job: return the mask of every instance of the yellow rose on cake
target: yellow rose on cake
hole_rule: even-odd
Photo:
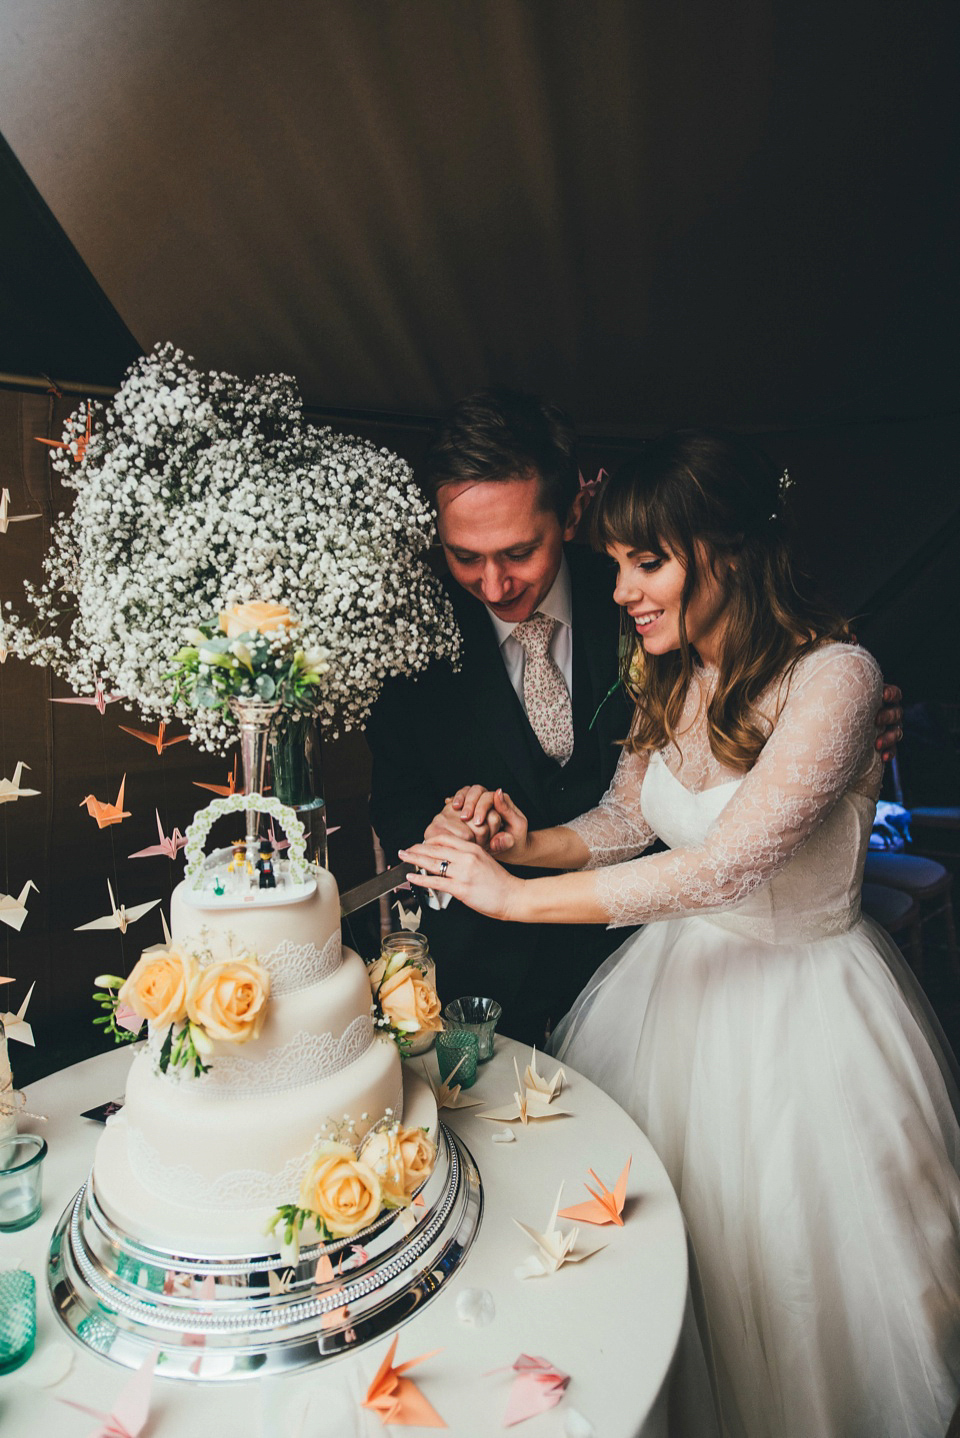
[[[199,1026],[209,1039],[232,1043],[243,1043],[258,1036],[265,1016],[270,989],[269,975],[254,958],[243,958],[216,962],[197,969],[187,992],[187,1015],[192,1024]]]
[[[229,638],[235,638],[242,634],[254,632],[265,633],[290,630],[295,623],[288,606],[269,601],[250,601],[235,604],[219,615],[220,629]]]
[[[383,1197],[379,1176],[347,1145],[334,1142],[324,1143],[302,1179],[299,1196],[299,1207],[318,1216],[334,1237],[350,1237],[371,1224],[378,1216],[383,1205]]]
[[[172,949],[164,952],[143,955],[119,990],[117,1003],[127,1005],[134,1013],[154,1026],[165,1026],[182,1021],[187,1015],[187,994],[195,975],[196,966],[192,957]]]
[[[431,1173],[436,1160],[436,1143],[420,1128],[405,1129],[401,1128],[396,1136],[403,1168],[404,1189],[409,1198]]]

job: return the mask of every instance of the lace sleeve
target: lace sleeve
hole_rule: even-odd
[[[758,760],[710,828],[701,848],[675,850],[604,869],[597,877],[597,892],[612,926],[639,923],[683,913],[730,907],[776,875],[823,821],[844,792],[853,788],[875,797],[881,762],[873,747],[875,714],[881,702],[882,678],[873,657],[857,647],[837,644],[818,650],[797,665],[776,726]]]
[[[589,861],[582,868],[589,869],[616,864],[636,856],[651,844],[655,836],[643,817],[640,805],[640,793],[649,758],[647,754],[633,754],[624,749],[609,787],[596,808],[564,825],[579,835],[590,851]]]

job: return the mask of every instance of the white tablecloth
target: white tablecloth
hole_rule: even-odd
[[[443,1350],[410,1374],[458,1438],[483,1438],[499,1430],[511,1382],[509,1373],[487,1374],[512,1364],[521,1353],[544,1356],[572,1377],[560,1405],[522,1425],[528,1438],[560,1438],[571,1408],[589,1420],[599,1438],[659,1438],[665,1431],[667,1377],[676,1351],[687,1290],[687,1253],[681,1213],[665,1172],[646,1139],[621,1109],[586,1080],[570,1072],[562,1100],[575,1116],[513,1127],[515,1143],[492,1142],[501,1125],[478,1118],[481,1109],[442,1112],[479,1163],[486,1207],[479,1235],[461,1269],[430,1304],[400,1330],[397,1363],[434,1348]],[[50,1076],[27,1090],[28,1109],[49,1116],[46,1125],[24,1120],[21,1127],[43,1132],[48,1142],[42,1219],[24,1232],[0,1235],[0,1268],[22,1265],[34,1272],[38,1288],[38,1355],[18,1373],[0,1378],[0,1432],[7,1438],[54,1434],[61,1438],[88,1438],[93,1420],[55,1400],[59,1395],[105,1409],[128,1377],[127,1371],[77,1346],[53,1316],[45,1281],[46,1250],[55,1223],[88,1172],[101,1125],[79,1118],[81,1111],[121,1095],[131,1052],[120,1048]],[[383,1432],[378,1416],[356,1404],[389,1346],[385,1338],[327,1365],[276,1378],[216,1385],[156,1379],[149,1438],[280,1438],[373,1435]],[[562,1180],[565,1206],[585,1200],[588,1166],[611,1187],[632,1155],[624,1228],[582,1226],[583,1237],[608,1242],[603,1252],[548,1277],[520,1281],[513,1271],[534,1249],[513,1218],[543,1230]],[[498,1036],[496,1054],[470,1092],[491,1107],[508,1102],[515,1086],[513,1056],[524,1066],[528,1052]],[[68,1344],[75,1358],[70,1374],[53,1388],[28,1387],[31,1367],[50,1344]],[[497,1314],[487,1327],[473,1328],[457,1320],[456,1297],[466,1286],[490,1290]],[[541,1072],[553,1073],[553,1060],[540,1059]],[[431,1053],[422,1061],[435,1076],[435,1058]]]

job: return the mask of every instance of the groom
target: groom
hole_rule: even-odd
[[[435,661],[421,677],[388,680],[370,718],[367,734],[373,757],[370,816],[391,863],[398,849],[418,840],[457,789],[471,783],[506,789],[534,829],[561,824],[597,804],[612,776],[632,710],[618,681],[619,612],[612,599],[613,570],[606,558],[572,542],[588,496],[580,486],[575,431],[560,410],[538,398],[499,388],[477,392],[460,402],[441,420],[424,461],[421,485],[438,510],[437,530],[451,576],[446,583],[463,642],[461,669]],[[526,1042],[540,1044],[603,959],[626,938],[629,931],[589,925],[521,925],[492,920],[453,901],[445,911],[424,910],[421,925],[437,963],[438,988],[444,1001],[469,994],[493,997],[503,1005],[502,1031]],[[468,838],[476,835],[449,811],[442,822]]]

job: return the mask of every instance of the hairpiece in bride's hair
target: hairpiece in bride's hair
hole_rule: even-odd
[[[782,517],[785,503],[790,490],[795,486],[795,481],[789,476],[789,470],[785,468],[777,483],[779,500],[777,509],[770,514],[769,519],[774,521]]]

